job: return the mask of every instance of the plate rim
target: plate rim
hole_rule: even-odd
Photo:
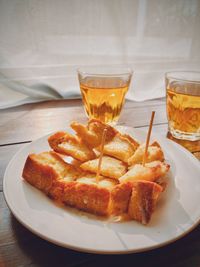
[[[47,236],[39,232],[32,227],[27,223],[22,220],[15,210],[11,203],[9,203],[9,198],[6,191],[6,181],[7,173],[10,167],[17,157],[25,148],[29,146],[33,143],[45,138],[57,131],[54,131],[37,138],[26,144],[15,153],[9,162],[4,173],[3,182],[3,195],[7,205],[11,212],[14,216],[24,227],[37,236],[51,243],[59,246],[65,248],[80,252],[95,254],[115,255],[120,254],[125,254],[138,253],[152,250],[158,248],[160,248],[175,242],[185,236],[193,230],[199,225],[200,221],[200,215],[197,221],[190,226],[187,230],[182,232],[181,234],[161,243],[157,243],[157,244],[141,248],[136,249],[116,250],[112,250],[86,249],[81,246],[74,246],[69,243],[65,243],[58,241],[55,239]],[[195,164],[199,163],[198,159],[196,158],[185,148],[171,140],[159,134],[153,134],[152,136],[168,142],[172,145],[176,147],[181,151],[185,153],[193,160],[194,160]],[[145,133],[146,131],[141,129],[135,128],[130,126],[118,125],[120,129],[121,128],[127,129],[133,131],[141,132]],[[199,168],[200,170],[200,165]]]

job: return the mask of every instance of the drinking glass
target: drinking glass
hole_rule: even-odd
[[[100,120],[105,123],[116,124],[119,118],[125,100],[125,96],[128,90],[131,80],[133,71],[129,68],[123,67],[114,67],[98,66],[96,67],[85,67],[78,69],[78,76],[84,107],[89,119],[95,118]]]
[[[166,73],[166,102],[168,122],[168,129],[171,134],[174,138],[186,140],[195,141],[200,140],[200,72],[186,71],[175,71]]]

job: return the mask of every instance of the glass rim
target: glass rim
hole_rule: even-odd
[[[132,76],[133,75],[133,71],[130,67],[122,66],[116,66],[98,65],[89,66],[85,66],[77,68],[77,73],[81,75],[95,76],[108,77],[112,77],[128,75]],[[112,71],[113,70],[115,71]]]
[[[168,79],[173,79],[175,80],[184,82],[189,83],[198,83],[199,85],[200,81],[200,71],[195,71],[197,70],[191,71],[179,70],[181,71],[170,71],[165,73],[165,78]],[[195,75],[193,76],[197,75],[199,77],[197,78],[192,78],[186,77],[188,75]],[[178,75],[182,75],[181,74],[185,76],[185,77],[181,77]]]

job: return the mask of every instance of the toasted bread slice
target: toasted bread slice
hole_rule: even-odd
[[[90,131],[87,126],[84,125],[76,122],[72,122],[70,125],[72,129],[76,132],[77,136],[82,140],[89,146],[92,148],[93,148],[99,145],[101,141],[99,137],[97,136],[95,132]]]
[[[155,208],[158,198],[162,191],[162,187],[159,185],[153,182],[145,181],[138,181],[133,183],[132,192],[128,208],[128,215],[133,219],[142,223],[142,224],[146,224],[150,221],[152,214],[155,209]]]
[[[111,213],[114,215],[120,215],[128,212],[128,206],[132,191],[132,184],[130,183],[122,183],[117,185],[112,189],[111,196]]]
[[[164,161],[164,155],[162,150],[160,146],[157,142],[155,142],[148,147],[148,152],[146,160],[146,162],[150,162],[158,160],[160,161]],[[132,164],[142,163],[145,150],[145,144],[143,144],[139,146],[135,152],[128,160],[128,165],[134,165]]]
[[[76,168],[65,162],[54,152],[42,152],[44,153],[37,154],[33,154],[29,155],[26,161],[23,171],[22,175],[24,179],[37,188],[45,192],[46,193],[48,193],[55,182],[61,179],[65,180],[66,181],[70,181],[74,180],[78,177],[80,176],[80,172],[78,172]]]
[[[88,129],[93,132],[99,137],[100,141],[99,145],[101,142],[101,140],[104,129],[107,129],[106,136],[105,142],[108,142],[113,139],[113,138],[118,132],[117,130],[110,125],[107,124],[100,121],[96,119],[91,119],[88,123]]]
[[[72,135],[65,132],[57,132],[49,137],[48,140],[50,147],[55,151],[72,157],[83,162],[92,159],[94,159],[96,156],[92,149],[88,148],[78,137]]]
[[[72,182],[70,183],[65,183],[63,193],[63,202],[68,205],[90,213],[99,215],[108,216],[110,213],[109,209],[110,201],[110,191],[107,189],[99,186],[95,184],[89,184],[76,182]]]
[[[107,190],[112,190],[119,182],[115,179],[113,179],[101,176],[98,177],[98,181],[96,178],[96,175],[91,173],[86,173],[85,175],[77,179],[77,182],[87,184],[94,184],[99,186],[100,187],[109,189]]]
[[[110,196],[112,190],[118,182],[118,181],[112,179],[100,177],[97,182],[95,175],[84,173],[70,164],[67,163],[54,152],[44,152],[42,153],[29,155],[26,161],[22,175],[24,179],[30,183],[30,184],[46,193],[50,197],[58,201],[79,209],[95,214],[107,216],[110,214]]]
[[[103,131],[104,129],[108,129],[107,130],[105,142],[107,142],[111,140],[116,134],[118,132],[114,128],[109,125],[105,124],[98,120],[93,119],[88,122],[88,126],[86,126],[76,122],[72,122],[71,125],[72,129],[75,130],[75,131],[80,139],[84,141],[87,145],[93,148],[99,146],[101,143]]]
[[[170,166],[167,164],[163,162],[157,161],[152,161],[154,162],[146,163],[144,167],[142,164],[136,164],[125,174],[119,179],[121,183],[126,182],[133,182],[138,180],[142,180],[155,181],[160,177],[164,176],[168,171]]]
[[[127,170],[127,168],[125,164],[119,160],[111,157],[105,156],[103,156],[102,159],[100,174],[104,176],[112,178],[117,179],[123,175]],[[97,173],[99,159],[100,158],[89,161],[88,161],[80,165],[81,168],[85,171],[94,172],[92,173]]]
[[[121,160],[122,161],[127,163],[129,158],[133,155],[135,151],[139,144],[129,136],[120,134],[121,133],[117,133],[110,142],[106,143],[104,146],[104,154],[114,157]]]
[[[29,155],[24,166],[22,177],[31,184],[42,191],[50,197],[65,204],[90,213],[105,216],[126,214],[125,215],[144,224],[148,223],[154,210],[159,195],[164,189],[166,183],[160,179],[166,174],[169,169],[169,165],[163,162],[165,157],[159,144],[155,141],[149,148],[147,162],[144,166],[141,164],[144,152],[144,147],[139,145],[131,136],[120,133],[112,127],[97,120],[92,120],[85,126],[75,122],[71,125],[78,135],[74,136],[65,132],[58,132],[49,137],[48,142],[55,151]],[[96,178],[99,160],[98,155],[98,148],[102,141],[102,135],[105,128],[107,131],[100,173],[102,176]],[[70,156],[74,159],[71,164],[64,161],[65,155]],[[128,169],[128,164],[132,166]]]
[[[97,147],[101,144],[103,131],[105,129],[107,129],[105,142],[104,151],[105,154],[119,159],[125,162],[128,162],[128,160],[133,154],[139,145],[137,141],[136,141],[130,136],[126,134],[120,134],[117,130],[112,127],[97,120],[93,119],[88,122],[88,126],[83,125],[76,122],[71,122],[71,126],[76,132],[80,139],[84,141],[88,146],[93,147],[91,148]]]
[[[94,214],[106,216],[110,215],[110,196],[112,188],[116,185],[116,181],[112,179],[108,179],[103,177],[97,182],[95,176],[90,174],[86,174],[86,175],[82,177],[77,179],[76,182],[69,183],[65,184],[64,188],[63,197],[63,202],[66,204],[91,213]]]

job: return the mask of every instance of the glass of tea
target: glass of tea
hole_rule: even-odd
[[[116,124],[118,120],[125,100],[125,96],[128,90],[131,80],[132,74],[132,70],[128,68],[122,67],[110,67],[98,66],[96,67],[85,67],[78,69],[78,75],[82,97],[84,107],[89,119],[95,118],[100,120],[105,123]]]
[[[171,134],[174,138],[186,140],[195,141],[200,140],[200,72],[182,71],[178,71],[174,72],[168,72],[165,77],[166,81],[166,102],[168,122],[168,129]]]

